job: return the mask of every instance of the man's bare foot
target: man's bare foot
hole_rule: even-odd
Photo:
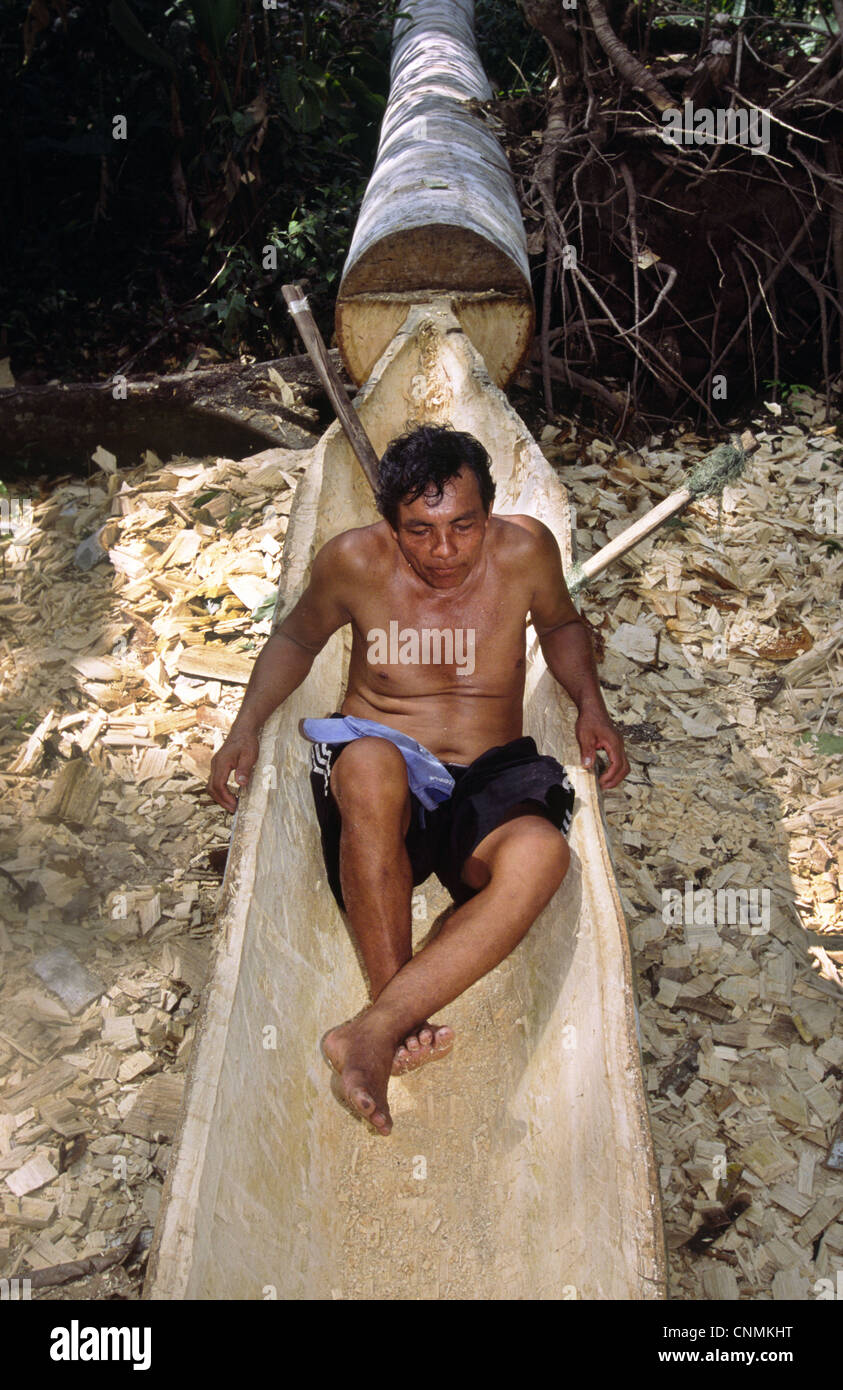
[[[366,1014],[328,1031],[322,1039],[321,1047],[323,1055],[339,1077],[342,1093],[354,1112],[370,1122],[379,1134],[388,1135],[393,1127],[387,1101],[387,1086],[395,1050],[394,1045],[390,1038],[366,1025]]]
[[[391,1073],[395,1076],[416,1070],[427,1062],[444,1057],[450,1052],[454,1041],[454,1034],[452,1029],[446,1025],[432,1024],[426,1021],[404,1040],[395,1051]]]

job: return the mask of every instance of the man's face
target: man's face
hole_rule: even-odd
[[[397,525],[393,531],[400,549],[415,572],[431,587],[445,591],[459,587],[478,561],[489,518],[483,507],[477,480],[471,469],[463,469],[445,484],[441,498],[432,490],[409,503],[399,503]]]

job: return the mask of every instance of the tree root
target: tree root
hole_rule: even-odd
[[[587,0],[577,13],[576,31],[558,4],[522,0],[527,19],[546,36],[556,76],[540,146],[513,138],[508,150],[535,245],[543,239],[539,357],[546,409],[552,411],[554,382],[587,395],[598,410],[662,418],[666,401],[673,412],[688,412],[697,423],[731,415],[740,396],[756,392],[767,378],[808,379],[809,372],[821,371],[830,413],[834,375],[843,371],[843,168],[841,164],[843,44],[836,33],[808,68],[798,35],[806,26],[754,16],[735,21],[706,11],[703,26],[672,37],[674,56],[684,44],[688,62],[649,56],[658,35],[632,5],[621,26],[602,0]],[[681,112],[681,143],[665,138],[667,110]],[[709,142],[694,142],[701,109],[713,118]]]

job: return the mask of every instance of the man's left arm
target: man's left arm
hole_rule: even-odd
[[[596,753],[600,748],[608,755],[609,766],[599,779],[601,787],[607,790],[617,786],[630,771],[620,732],[612,722],[602,696],[590,634],[585,622],[577,612],[565,582],[560,552],[555,539],[549,529],[543,526],[535,534],[537,542],[537,559],[531,616],[548,667],[554,677],[570,695],[579,711],[575,729],[585,768],[594,768]]]

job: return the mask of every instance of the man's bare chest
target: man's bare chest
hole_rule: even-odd
[[[522,594],[496,582],[474,593],[462,595],[417,595],[398,583],[386,586],[382,592],[358,596],[352,610],[355,666],[366,669],[373,686],[383,689],[407,682],[438,685],[442,678],[473,678],[472,683],[508,684],[523,669],[527,604]]]

